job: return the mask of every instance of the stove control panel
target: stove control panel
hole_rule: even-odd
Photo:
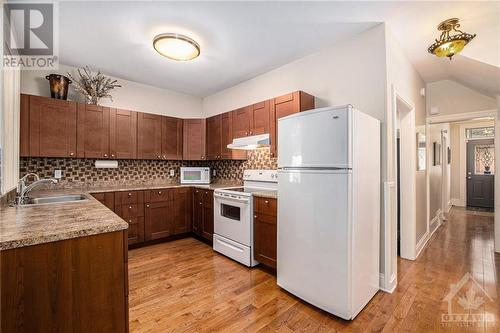
[[[278,175],[277,170],[245,170],[244,172],[243,179],[246,181],[252,181],[271,182],[277,182],[278,180]]]

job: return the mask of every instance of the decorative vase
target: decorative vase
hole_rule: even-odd
[[[50,88],[51,98],[65,100],[67,100],[68,88],[69,86],[72,82],[69,78],[63,75],[57,74],[50,74],[45,77],[49,82],[50,86]]]
[[[483,168],[485,169],[484,174],[491,174],[490,168],[491,167],[487,165]]]

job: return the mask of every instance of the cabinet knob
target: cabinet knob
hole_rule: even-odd
[[[200,202],[199,205],[202,205],[202,202]]]
[[[257,215],[254,215],[254,218],[257,218]]]
[[[108,157],[108,154],[104,154],[104,157]]]
[[[129,206],[129,209],[132,209],[132,206]]]
[[[163,159],[166,159],[166,157],[167,156],[163,155]]]
[[[248,132],[245,132],[245,135],[248,135]]]
[[[151,206],[148,204],[145,206],[148,208]]]
[[[129,191],[128,196],[131,197],[132,193],[131,194]]]
[[[159,155],[157,155],[157,158],[160,159],[162,157]]]
[[[132,220],[129,219],[128,222],[131,223],[132,223]]]
[[[269,204],[269,201],[267,200],[263,201],[267,204]]]
[[[158,191],[158,194],[161,195],[163,193],[160,191]]]
[[[74,153],[72,152],[71,151],[69,155],[71,156],[74,156]]]
[[[249,134],[252,135],[252,131],[250,131]]]
[[[115,155],[113,154],[111,154],[111,157],[115,157]]]
[[[199,193],[198,189],[197,191],[196,189],[195,193]]]

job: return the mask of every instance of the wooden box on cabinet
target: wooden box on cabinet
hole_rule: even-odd
[[[261,263],[269,267],[276,269],[277,259],[277,199],[268,198],[254,197],[254,258]]]

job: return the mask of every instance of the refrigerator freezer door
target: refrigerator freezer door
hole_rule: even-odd
[[[295,295],[320,308],[345,319],[351,319],[350,288],[350,229],[349,225],[350,217],[350,187],[352,175],[350,171],[278,170],[278,238],[277,279],[278,285]]]
[[[330,109],[326,108],[309,111],[283,118],[278,121],[278,168],[295,167],[315,167],[338,168],[352,168],[352,160],[350,148],[351,144],[351,120],[352,110],[350,107]]]

